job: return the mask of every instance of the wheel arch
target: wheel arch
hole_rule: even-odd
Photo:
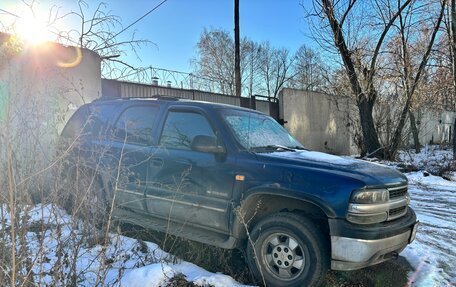
[[[275,189],[262,189],[251,193],[244,199],[240,203],[238,207],[234,208],[234,212],[235,216],[233,221],[232,230],[234,237],[238,238],[240,242],[244,243],[247,237],[247,232],[251,230],[259,221],[271,214],[282,212],[291,212],[299,214],[318,224],[324,233],[329,236],[329,229],[328,218],[334,217],[335,213],[328,207],[318,203],[314,198],[299,196],[295,193],[287,191],[282,191]]]

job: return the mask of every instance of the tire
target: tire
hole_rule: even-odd
[[[292,213],[285,212],[271,215],[265,218],[255,225],[250,234],[252,240],[247,243],[247,261],[250,268],[259,283],[264,283],[268,286],[317,286],[321,285],[325,274],[329,266],[329,252],[328,241],[319,229],[314,223],[302,216]]]
[[[103,230],[106,224],[111,207],[111,203],[108,198],[107,189],[100,177],[94,175],[90,171],[72,170],[65,176],[65,188],[61,191],[65,194],[61,197],[64,199],[63,206],[67,213],[80,219],[98,229]]]
[[[104,231],[106,227],[110,211],[111,203],[108,199],[106,190],[103,185],[100,179],[95,179],[88,193],[87,210],[89,216],[87,219],[87,221],[92,223],[96,228]]]

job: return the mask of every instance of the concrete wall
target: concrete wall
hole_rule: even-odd
[[[437,111],[423,110],[414,114],[416,114],[417,125],[419,130],[419,136],[421,144],[427,144],[432,143],[436,144],[445,143],[450,143],[454,134],[454,125],[456,117],[456,112],[445,111],[443,112]],[[411,144],[414,139],[412,137],[410,140]]]
[[[101,96],[101,59],[97,54],[89,50],[63,46],[55,43],[47,43],[31,46],[21,43],[14,37],[0,33],[0,147],[0,161],[5,158],[6,154],[4,147],[10,146],[18,165],[23,173],[32,173],[47,167],[56,154],[54,149],[60,133],[66,122],[79,106]]]
[[[18,47],[17,51],[3,56],[3,61],[0,70],[0,89],[4,97],[15,98],[13,102],[24,104],[24,113],[28,108],[35,109],[39,107],[43,109],[40,113],[46,116],[46,120],[57,117],[58,123],[57,128],[59,132],[76,108],[101,96],[101,59],[94,51],[72,47],[67,47],[54,43],[44,43],[39,45]],[[0,33],[0,48],[8,46],[10,42],[15,41],[13,37]],[[34,105],[27,108],[27,104],[33,104]]]
[[[357,152],[352,140],[349,117],[350,106],[348,100],[339,98],[337,102],[335,97],[326,94],[293,89],[283,89],[279,95],[281,105],[280,110],[280,116],[286,121],[285,128],[296,138],[309,149],[337,154],[352,154]]]

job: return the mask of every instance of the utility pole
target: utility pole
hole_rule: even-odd
[[[234,20],[235,28],[234,26],[235,46],[235,86],[236,96],[239,97],[241,96],[241,85],[240,64],[240,41],[239,20],[239,0],[234,0]]]

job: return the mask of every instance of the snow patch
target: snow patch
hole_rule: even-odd
[[[163,286],[175,275],[175,271],[171,267],[164,264],[156,263],[140,268],[133,269],[126,272],[122,278],[121,282],[121,286],[128,287],[150,287]]]
[[[415,241],[410,245],[401,253],[410,263],[414,267],[415,271],[409,274],[409,286],[456,286],[456,280],[456,182],[452,182],[436,176],[426,175],[422,171],[406,174],[409,180],[409,192],[411,196],[411,206],[417,214],[417,218],[420,223]]]
[[[347,157],[342,157],[321,152],[313,151],[298,151],[294,152],[288,151],[282,152],[276,152],[269,154],[274,156],[288,158],[296,159],[300,159],[318,162],[330,163],[340,165],[349,165],[357,163],[358,161],[354,159]]]

